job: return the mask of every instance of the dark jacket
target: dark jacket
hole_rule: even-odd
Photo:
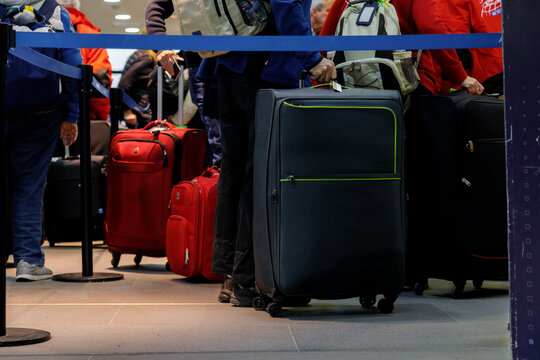
[[[309,69],[320,61],[321,55],[317,52],[271,52],[260,76],[264,80],[296,88],[298,84],[298,74],[301,69]],[[270,0],[275,28],[275,35],[298,35],[311,36],[310,13],[310,7],[311,1],[295,0]],[[164,30],[165,23],[158,20],[160,18],[165,19],[171,15],[174,10],[172,0],[149,0],[146,11],[146,25],[149,33],[157,34]],[[248,63],[249,52],[233,52],[217,57],[217,66],[222,65],[237,73],[244,73]],[[201,65],[200,73],[208,73],[213,70],[213,61],[205,59]],[[211,70],[207,68],[211,65]]]

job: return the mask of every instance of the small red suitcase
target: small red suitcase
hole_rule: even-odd
[[[202,276],[212,281],[222,281],[224,276],[212,273],[212,254],[214,238],[214,217],[216,208],[217,184],[220,172],[215,168],[209,168],[201,175],[190,181],[183,181],[173,187],[171,195],[171,215],[167,221],[166,252],[169,265],[173,272],[188,277]]]
[[[204,159],[207,140],[203,130],[179,128],[170,123],[161,121],[150,122],[144,129],[129,130],[117,132],[112,139],[109,150],[108,187],[107,209],[105,221],[106,233],[106,242],[113,255],[112,266],[117,267],[121,253],[136,254],[135,262],[138,266],[142,256],[165,257],[165,247],[166,224],[169,216],[169,206],[171,187],[181,181],[194,178],[204,170]]]

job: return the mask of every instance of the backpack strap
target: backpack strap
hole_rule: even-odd
[[[53,16],[55,11],[58,6],[61,6],[54,0],[45,0],[44,2],[39,9],[39,12],[48,20]]]

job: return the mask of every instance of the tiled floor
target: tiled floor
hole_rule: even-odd
[[[455,300],[450,297],[452,283],[431,279],[429,288],[422,297],[410,292],[401,294],[395,305],[394,313],[385,316],[374,309],[363,309],[356,299],[333,301],[315,300],[306,308],[286,309],[280,318],[271,318],[268,313],[217,303],[219,284],[188,280],[165,270],[165,258],[143,258],[140,269],[135,268],[132,255],[124,255],[117,270],[110,265],[111,256],[105,247],[97,243],[93,251],[95,272],[112,272],[124,274],[125,280],[101,283],[67,283],[49,280],[31,283],[14,282],[15,269],[7,269],[7,326],[34,328],[51,332],[51,340],[40,344],[0,348],[0,359],[46,360],[51,359],[131,359],[170,359],[203,360],[281,359],[340,360],[352,359],[449,360],[510,360],[510,334],[507,328],[509,313],[508,282],[486,282],[483,290],[476,290],[468,283],[464,299]],[[82,271],[81,249],[75,242],[45,247],[47,265],[57,274]]]

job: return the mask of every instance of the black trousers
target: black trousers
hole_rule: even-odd
[[[215,216],[215,236],[213,254],[213,272],[221,274],[230,274],[234,283],[246,287],[254,287],[253,230],[253,145],[254,131],[253,126],[256,94],[259,89],[280,87],[284,86],[263,81],[257,77],[235,73],[224,67],[219,67],[217,76],[219,117],[221,125],[222,137],[221,147],[222,151],[221,172],[218,184],[217,204]]]

